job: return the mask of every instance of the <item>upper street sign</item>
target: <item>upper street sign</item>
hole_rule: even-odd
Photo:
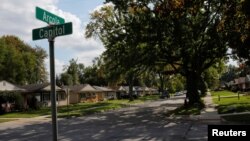
[[[60,17],[45,10],[38,7],[36,7],[36,18],[49,24],[61,24],[65,23],[65,20],[64,19]]]
[[[54,25],[46,27],[34,29],[32,30],[32,34],[33,40],[46,39],[47,37],[47,39],[65,35],[72,34],[72,22],[67,23],[58,25]]]

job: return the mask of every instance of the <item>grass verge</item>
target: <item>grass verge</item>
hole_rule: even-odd
[[[144,96],[134,100],[135,101],[130,101],[126,99],[116,100],[111,100],[95,103],[85,103],[71,104],[67,106],[62,106],[58,107],[58,117],[71,117],[87,115],[100,112],[107,111],[129,106],[151,100],[155,100],[159,99],[159,95],[152,95],[148,96]],[[0,115],[0,118],[31,118],[39,116],[48,115],[52,114],[51,113],[51,108],[47,107],[49,108],[43,108],[39,110],[34,110],[21,112],[17,112],[7,113],[3,115]]]
[[[246,112],[250,111],[250,96],[244,95],[245,96],[241,95],[240,96],[239,100],[237,96],[239,94],[227,91],[219,91],[217,92],[212,92],[211,91],[212,95],[213,102],[217,104],[218,113],[221,114],[242,112]],[[220,95],[221,96],[220,100],[218,99],[218,95]],[[223,96],[229,96],[229,97],[223,98]],[[231,96],[236,96],[234,97],[230,97]]]
[[[15,119],[0,119],[0,123],[12,121],[17,120]]]
[[[19,112],[14,112],[8,113],[1,115],[0,114],[0,118],[31,118],[39,116],[48,115],[51,113],[50,110],[50,108],[43,108],[39,110],[31,110]]]

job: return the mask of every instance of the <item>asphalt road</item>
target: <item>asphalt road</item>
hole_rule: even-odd
[[[172,99],[162,100],[155,102],[150,102],[140,105],[132,106],[128,108],[124,108],[119,110],[82,117],[66,119],[59,119],[58,124],[59,141],[145,141],[173,141],[196,140],[207,140],[206,136],[207,134],[207,124],[202,123],[190,120],[178,119],[172,119],[168,118],[164,115],[168,110],[172,110],[183,104],[183,97],[178,97]],[[0,124],[0,141],[47,141],[52,140],[51,121],[50,119],[38,118],[32,119],[23,119],[15,121],[3,123]]]

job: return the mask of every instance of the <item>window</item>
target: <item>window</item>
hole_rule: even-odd
[[[80,93],[80,98],[86,98],[86,94],[84,93]]]
[[[39,103],[41,100],[40,95],[36,95],[35,97]]]
[[[43,94],[43,101],[50,101],[50,94]]]
[[[92,95],[90,93],[86,93],[86,97],[90,97]]]
[[[66,97],[65,93],[58,93],[59,100],[65,100],[66,98]]]
[[[96,98],[96,94],[94,93],[93,92],[91,97],[93,98]]]

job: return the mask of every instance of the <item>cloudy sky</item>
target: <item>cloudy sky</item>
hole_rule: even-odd
[[[38,45],[45,49],[48,53],[49,47],[47,39],[41,40],[32,41],[32,29],[43,27],[47,26],[47,24],[35,18],[35,7],[37,6],[48,11],[57,15],[65,19],[65,22],[73,22],[73,34],[65,36],[57,37],[55,41],[55,51],[56,73],[58,74],[62,72],[63,66],[68,64],[68,63],[71,58],[78,59],[78,63],[82,63],[86,66],[91,65],[94,57],[98,57],[104,50],[104,48],[101,43],[102,42],[92,39],[85,39],[84,34],[86,25],[89,21],[90,17],[89,15],[95,8],[99,7],[103,4],[104,0],[1,0],[0,9],[0,36],[5,35],[17,35],[20,39],[33,46]],[[49,61],[47,58],[46,63],[47,67],[49,67],[48,63]]]
[[[48,52],[49,48],[48,41],[44,39],[45,40],[40,40],[32,41],[32,29],[43,27],[47,26],[47,24],[35,18],[35,7],[37,6],[48,11],[57,15],[65,19],[65,22],[73,22],[73,34],[56,38],[55,43],[55,50],[56,74],[60,74],[64,65],[68,65],[69,60],[73,58],[78,60],[79,63],[83,63],[86,67],[87,66],[91,65],[94,58],[99,56],[104,50],[104,48],[100,41],[92,39],[85,39],[84,34],[86,25],[89,21],[90,17],[90,13],[95,9],[103,5],[104,0],[1,0],[0,9],[0,35],[16,35],[27,43],[33,46],[37,45],[42,47]],[[49,60],[47,57],[46,64],[49,71]],[[230,60],[229,63],[234,65],[237,63]]]

